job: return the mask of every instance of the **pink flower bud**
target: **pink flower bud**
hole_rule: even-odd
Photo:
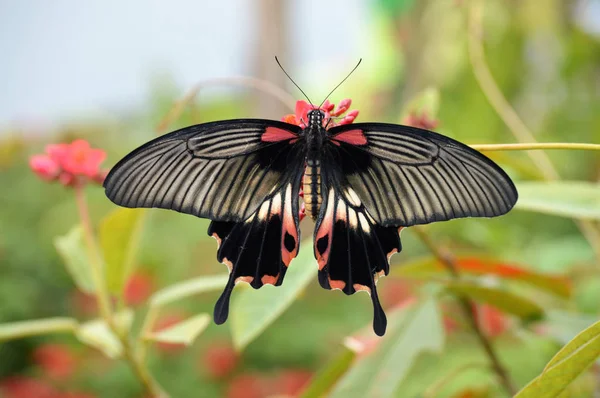
[[[351,99],[344,99],[338,104],[337,108],[334,113],[333,111],[332,114],[334,116],[339,116],[341,115],[348,110],[351,105],[352,101]]]
[[[322,110],[326,112],[332,112],[335,106],[335,104],[329,102],[329,100],[326,100],[321,107],[321,111]]]
[[[41,178],[45,180],[49,181],[53,180],[57,178],[60,172],[60,168],[58,164],[52,159],[46,155],[35,155],[30,158],[29,164],[32,170]]]

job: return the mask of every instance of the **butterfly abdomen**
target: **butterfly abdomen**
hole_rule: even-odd
[[[316,219],[322,202],[321,191],[321,186],[320,161],[317,159],[312,159],[308,158],[306,166],[303,181],[303,189],[306,214],[313,219]]]

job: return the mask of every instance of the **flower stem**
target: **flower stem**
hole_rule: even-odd
[[[104,278],[103,267],[99,249],[97,246],[89,215],[89,211],[85,197],[84,188],[80,185],[76,185],[74,188],[76,201],[83,230],[89,260],[90,260],[93,281],[95,288],[99,311],[103,319],[105,319],[110,326],[113,322],[112,309],[110,303],[110,299]]]
[[[179,118],[185,107],[193,101],[197,96],[200,90],[210,86],[229,85],[233,85],[244,86],[256,89],[270,95],[278,100],[292,111],[294,111],[296,102],[293,96],[278,86],[268,81],[252,77],[236,76],[232,77],[218,78],[205,81],[196,84],[181,100],[177,101],[157,126],[157,132],[163,132],[171,123]]]
[[[517,391],[510,378],[506,370],[500,361],[496,352],[491,342],[481,329],[472,310],[474,302],[466,297],[457,296],[457,299],[463,312],[487,356],[493,369],[505,390],[513,397]],[[422,227],[416,226],[411,228],[441,264],[445,266],[450,273],[454,278],[459,279],[460,275],[454,256],[448,251],[433,243],[433,242]]]
[[[76,185],[74,188],[77,205],[82,225],[89,258],[92,270],[92,275],[100,314],[110,329],[116,336],[119,340],[123,348],[123,353],[125,360],[127,360],[146,391],[152,397],[166,397],[168,396],[154,379],[144,364],[144,362],[140,356],[136,354],[129,337],[127,333],[124,333],[119,329],[114,320],[112,307],[110,303],[110,297],[104,276],[103,262],[97,242],[93,230],[84,191],[82,186]]]
[[[514,143],[512,144],[479,144],[469,145],[470,147],[479,151],[502,151],[525,150],[545,150],[552,149],[575,150],[600,150],[600,144],[582,143]]]

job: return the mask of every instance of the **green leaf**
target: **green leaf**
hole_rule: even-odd
[[[70,230],[65,236],[54,238],[54,244],[57,251],[63,260],[65,267],[79,289],[87,293],[93,293],[95,291],[87,252],[85,247],[83,235],[83,230],[81,226],[77,225]]]
[[[575,218],[579,219],[600,220],[600,184],[580,181],[557,181],[555,182],[523,182],[517,184],[517,189],[519,193],[519,199],[516,205],[517,209],[533,211],[549,214]]]
[[[39,335],[55,333],[74,332],[78,326],[78,322],[75,318],[59,317],[51,318],[36,320],[30,320],[18,322],[4,323],[0,324],[0,342],[15,339]]]
[[[356,356],[356,353],[352,350],[344,347],[344,351],[327,364],[323,369],[319,370],[308,386],[304,390],[300,396],[302,398],[317,398],[326,396],[326,394],[331,388],[345,373],[352,363]]]
[[[563,392],[576,378],[593,364],[600,355],[600,322],[597,322],[577,335],[576,337],[564,346],[549,362],[543,372],[533,380],[516,395],[515,398],[544,397],[552,397],[557,396]]]
[[[301,251],[298,256],[290,265],[285,277],[285,283],[278,287],[267,285],[258,290],[238,288],[233,294],[230,312],[230,324],[234,346],[241,351],[284,312],[300,294],[316,274],[317,269],[312,249],[312,242],[303,242],[305,249]]]
[[[211,318],[209,314],[204,313],[191,317],[186,320],[159,331],[153,333],[146,337],[146,339],[158,342],[191,345],[194,341],[206,328],[210,322]]]
[[[532,320],[539,319],[543,316],[544,312],[543,308],[536,303],[524,297],[520,296],[499,287],[483,286],[475,283],[463,281],[448,281],[445,285],[447,291],[460,295],[468,297],[478,302],[483,302],[491,305],[504,312],[515,315],[525,320]]]
[[[155,293],[150,299],[150,305],[156,307],[164,306],[164,305],[175,302],[193,295],[216,290],[222,290],[228,281],[228,276],[224,275],[216,275],[214,276],[200,277],[173,285],[167,287]]]
[[[478,256],[479,257],[458,257],[456,260],[456,266],[461,274],[467,274],[479,276],[494,275],[504,279],[513,280],[528,284],[537,288],[559,296],[567,298],[571,296],[571,283],[568,277],[561,275],[550,275],[532,271],[527,268],[515,264],[511,264],[498,259]],[[441,276],[449,276],[448,270],[433,256],[424,257],[404,264],[400,267],[396,267],[392,272],[394,276],[424,279],[429,279]]]
[[[444,346],[445,335],[441,317],[434,298],[429,298],[411,312],[401,317],[398,321],[390,322],[388,334],[379,341],[376,349],[368,353],[363,353],[358,356],[356,362],[335,387],[329,396],[333,398],[353,396],[360,397],[396,397],[398,388],[416,360],[422,353],[429,352],[440,353]]]
[[[109,358],[117,358],[121,356],[123,347],[118,337],[116,336],[103,319],[96,319],[82,324],[76,331],[76,336],[80,341],[101,351]],[[127,309],[114,315],[114,321],[120,333],[125,334],[130,328],[133,321],[133,310]]]
[[[117,293],[121,292],[127,279],[133,271],[135,255],[139,246],[145,210],[141,209],[136,209],[118,208],[105,217],[100,224],[99,231],[99,242],[102,250],[105,263],[105,270],[107,285],[111,293]]]

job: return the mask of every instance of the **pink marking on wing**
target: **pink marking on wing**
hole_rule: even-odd
[[[264,142],[277,142],[297,138],[297,135],[287,130],[274,127],[267,127],[264,133],[262,134],[261,139]]]
[[[332,141],[344,142],[348,144],[360,146],[361,145],[367,145],[367,139],[362,130],[358,129],[353,130],[346,131],[332,137]]]
[[[236,278],[234,282],[236,284],[242,282],[250,284],[254,279],[253,277],[249,276],[241,276],[237,278]]]
[[[333,280],[330,278],[329,277],[329,282],[331,289],[337,289],[342,290],[345,288],[346,284],[346,282],[339,280]]]
[[[291,184],[288,184],[285,192],[283,209],[282,220],[281,248],[282,252],[282,260],[287,267],[297,255],[298,251],[298,241],[299,239],[297,231],[297,227],[293,216],[292,209]],[[293,251],[288,251],[285,245],[285,241],[286,233],[290,235],[294,240],[295,244]]]
[[[261,282],[264,284],[269,284],[274,285],[276,284],[279,277],[279,274],[275,276],[265,275],[261,278]]]

